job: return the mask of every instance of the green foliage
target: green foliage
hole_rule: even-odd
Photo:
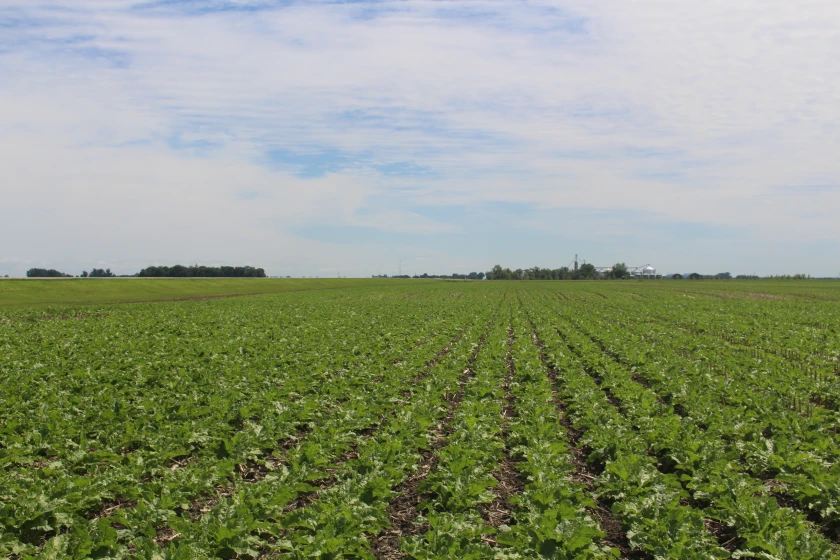
[[[402,552],[413,558],[611,558],[642,553],[659,558],[832,558],[835,552],[826,534],[840,523],[840,452],[837,447],[840,295],[833,286],[808,283],[733,283],[645,283],[565,284],[529,283],[368,281],[339,289],[213,300],[2,312],[0,329],[0,554],[24,558],[373,558],[376,539],[392,530],[395,501],[413,482],[418,499],[403,511],[414,531],[394,538]],[[77,281],[89,287],[123,282]]]
[[[79,279],[68,279],[60,281],[33,279],[16,279],[0,282],[0,309],[9,308],[92,305],[219,297],[249,294],[292,292],[357,288],[361,287],[376,288],[392,285],[392,280],[364,279],[317,279],[191,278],[178,279],[174,278],[159,279],[149,278],[117,278],[106,281],[90,281]],[[414,284],[425,284],[429,282],[418,280]]]
[[[501,265],[495,265],[492,270],[486,273],[487,280],[578,280],[597,279],[598,275],[593,264],[584,264],[577,270],[571,270],[567,267],[563,267],[556,269],[552,269],[536,267],[525,269],[517,269],[512,271],[508,268],[502,268]]]
[[[109,270],[111,268],[105,269],[98,269],[94,268],[88,273],[83,275],[83,277],[96,278],[112,278],[117,276]]]
[[[32,268],[26,271],[26,276],[30,278],[49,277],[61,278],[64,277],[72,277],[72,275],[60,272],[54,269]]]
[[[626,264],[622,262],[623,263],[616,263],[612,268],[612,277],[618,279],[628,278],[630,275]]]
[[[250,266],[221,266],[217,267],[201,266],[196,264],[192,266],[175,265],[171,267],[167,266],[152,266],[142,269],[138,274],[139,277],[197,277],[203,278],[212,277],[226,277],[265,278],[266,276],[264,269]]]

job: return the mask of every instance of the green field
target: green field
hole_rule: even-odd
[[[0,552],[11,558],[553,558],[840,558],[840,444],[840,282],[799,282],[451,282],[446,281],[228,280],[0,281],[0,306],[0,330]],[[83,306],[66,304],[189,298],[198,300]],[[254,291],[283,292],[217,299],[196,299]]]
[[[0,279],[0,308],[18,308],[40,306],[102,304],[181,300],[298,291],[344,288],[359,286],[391,285],[395,280],[379,279],[280,279],[258,278],[104,278],[72,279],[57,278],[53,279]]]

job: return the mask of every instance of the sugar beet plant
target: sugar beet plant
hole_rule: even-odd
[[[840,475],[837,428],[840,423],[840,288],[809,282],[531,282],[395,282],[389,285],[202,301],[9,311],[0,315],[0,551],[9,558],[691,558],[834,559],[840,539]]]

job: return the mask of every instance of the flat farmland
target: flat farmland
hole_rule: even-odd
[[[416,282],[416,280],[334,281],[316,290],[302,281],[297,290],[227,298],[121,304],[73,305],[83,300],[49,291],[66,281],[51,281],[21,297],[0,294],[0,370],[0,553],[9,558],[418,558],[705,558],[811,559],[840,557],[840,445],[840,283],[815,281]],[[204,296],[234,295],[237,290],[205,284]],[[109,303],[164,298],[109,294]],[[143,288],[159,294],[161,289],[153,280]]]
[[[0,309],[144,302],[218,298],[248,295],[344,288],[360,285],[370,287],[378,285],[391,285],[392,281],[380,279],[325,279],[228,278],[53,278],[49,279],[0,279]]]

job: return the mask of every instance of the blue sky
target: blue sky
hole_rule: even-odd
[[[403,271],[438,273],[487,270],[497,263],[513,267],[566,265],[576,253],[596,265],[653,263],[660,271],[840,274],[840,97],[840,16],[833,1],[809,0],[794,4],[778,0],[732,3],[596,0],[545,2],[394,0],[340,2],[245,0],[176,1],[86,0],[67,1],[0,1],[0,198],[0,274],[22,275],[31,266],[53,266],[73,273],[103,265],[128,274],[146,265],[191,262],[258,265],[277,275],[365,275]]]

